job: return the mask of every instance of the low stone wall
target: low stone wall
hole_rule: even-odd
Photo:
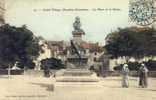
[[[22,75],[24,72],[24,70],[10,70],[10,74],[13,75]],[[8,75],[8,70],[0,69],[0,75]]]
[[[26,70],[24,74],[24,75],[35,76],[44,76],[44,71],[42,70]],[[58,70],[50,70],[50,74],[52,75]]]
[[[119,71],[104,71],[102,75],[101,73],[100,76],[105,76],[103,77],[108,76],[120,76],[121,74],[121,72]],[[130,71],[129,74],[130,76],[137,77],[138,76],[138,72],[136,71]],[[148,74],[149,77],[156,77],[156,71],[149,71]]]
[[[106,76],[120,76],[121,74],[121,72],[119,71],[103,71],[103,74],[102,74],[98,72],[95,72],[99,75],[98,76],[108,77]],[[36,76],[44,76],[44,74],[43,70],[27,70],[26,72],[25,70],[25,75]],[[130,70],[129,75],[134,77],[138,77],[138,72],[136,71],[131,71]],[[156,71],[151,71],[148,73],[149,77],[156,77]],[[57,70],[50,70],[52,76],[53,75],[54,75]]]
[[[156,77],[156,71],[150,71],[149,74],[150,77]]]
[[[35,76],[43,76],[43,70],[26,70],[24,73],[24,75]]]
[[[25,74],[23,75],[37,76],[44,76],[44,74],[43,70],[26,70],[24,73],[24,70],[12,70],[10,71],[11,75],[21,75]],[[99,75],[98,76],[108,77],[106,76],[120,76],[121,74],[121,72],[119,71],[103,71],[103,73],[97,72],[95,72]],[[137,77],[138,76],[138,72],[136,71],[130,71],[129,74],[131,76]],[[150,76],[148,77],[156,77],[156,71],[149,71],[148,75]],[[7,75],[8,74],[8,70],[0,70],[0,75]],[[56,74],[54,73],[58,70],[50,70],[51,74],[51,75]]]

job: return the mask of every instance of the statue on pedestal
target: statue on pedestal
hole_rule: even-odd
[[[88,56],[87,56],[81,52],[84,52],[83,48],[81,46],[82,41],[83,43],[82,39],[82,35],[84,35],[85,34],[83,30],[81,29],[81,25],[80,18],[78,17],[76,17],[74,22],[73,25],[74,31],[72,31],[73,37],[73,38],[70,42],[71,44],[69,50],[68,57],[67,55],[66,69],[64,70],[59,71],[55,74],[56,82],[98,82],[99,80],[99,79],[96,75],[96,73],[90,71],[88,68],[87,61],[88,63]]]
[[[75,23],[74,21],[73,26],[74,30],[73,33],[80,33],[85,34],[83,30],[81,28],[81,24],[80,19],[77,15],[77,17],[75,17]]]

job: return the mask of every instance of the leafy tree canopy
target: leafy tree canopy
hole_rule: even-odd
[[[105,48],[108,54],[112,55],[112,58],[116,58],[126,56],[126,57],[143,58],[145,56],[155,56],[156,54],[156,31],[152,28],[143,28],[133,27],[129,27],[127,28],[122,28],[124,29],[119,28],[118,30],[111,33],[106,37],[106,43]]]
[[[28,28],[24,25],[21,27],[17,27],[11,26],[7,24],[0,27],[0,63],[3,68],[4,66],[8,67],[8,65],[14,66],[13,65],[16,61],[20,62],[23,66],[31,66],[29,65],[33,62],[31,61],[37,57],[38,57],[39,53],[41,49],[42,48],[38,45],[38,41],[31,31],[27,29]]]

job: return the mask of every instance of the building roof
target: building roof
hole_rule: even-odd
[[[82,42],[80,45],[81,48],[85,49],[89,49],[91,53],[92,52],[102,52],[102,47],[98,45],[100,44],[98,43],[92,43]]]

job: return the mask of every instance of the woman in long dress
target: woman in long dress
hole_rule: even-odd
[[[141,66],[139,70],[139,87],[146,88],[148,85],[148,71],[147,67],[143,64],[141,64]]]
[[[129,81],[128,83],[129,80],[128,79],[129,69],[127,64],[124,64],[122,70],[122,87],[124,88],[128,88],[129,86]]]

